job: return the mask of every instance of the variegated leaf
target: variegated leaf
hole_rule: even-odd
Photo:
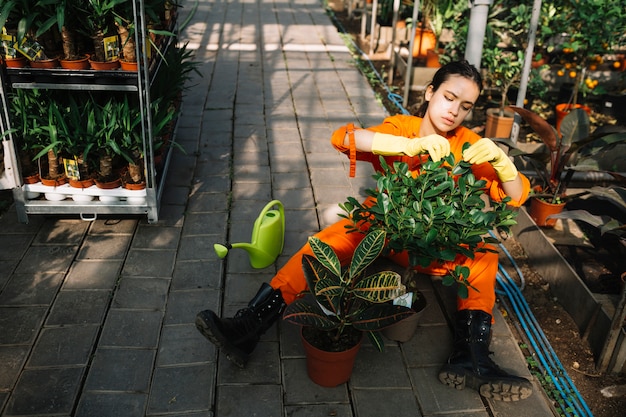
[[[311,248],[316,258],[320,262],[329,270],[334,274],[339,277],[341,276],[341,265],[339,260],[337,256],[331,247],[326,243],[315,237],[309,237],[308,241]]]
[[[331,330],[337,328],[339,325],[338,321],[332,319],[332,316],[326,316],[318,305],[310,302],[310,300],[299,299],[288,305],[283,315],[283,319],[298,325],[311,326],[325,330]]]
[[[367,277],[358,282],[353,291],[355,295],[370,302],[379,303],[387,302],[404,294],[405,288],[401,283],[401,275],[393,271],[383,271]]]
[[[386,235],[385,231],[381,229],[377,229],[369,232],[356,248],[351,262],[349,275],[351,280],[357,276],[379,256],[384,247]]]
[[[415,311],[403,306],[399,306],[388,303],[386,304],[378,304],[372,305],[360,313],[352,322],[355,329],[363,331],[377,331],[396,323],[401,320],[409,317],[415,313]]]

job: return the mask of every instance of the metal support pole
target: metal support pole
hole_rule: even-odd
[[[535,42],[538,23],[542,4],[542,0],[534,0],[528,36],[528,44],[525,53],[524,64],[521,76],[520,85],[517,97],[516,104],[517,107],[524,107],[524,102],[526,95],[527,87],[530,75],[531,64],[532,62]],[[516,143],[518,139],[520,128],[521,116],[515,112],[514,118],[514,122],[510,138],[513,143]]]
[[[485,32],[489,10],[489,6],[493,4],[493,0],[473,0],[471,6],[471,10],[467,42],[465,54],[465,59],[471,64],[480,69]]]
[[[409,93],[411,85],[412,72],[413,60],[413,49],[415,41],[415,36],[417,27],[418,19],[418,15],[420,7],[420,0],[415,0],[414,5],[412,16],[412,24],[407,61],[405,79],[405,88],[403,100],[403,106],[408,108]]]

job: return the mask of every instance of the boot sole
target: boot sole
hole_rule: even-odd
[[[469,372],[464,369],[458,369],[448,365],[443,368],[439,374],[439,379],[443,384],[461,391],[466,387],[468,387],[478,391],[481,396],[498,401],[512,402],[522,400],[528,398],[532,393],[532,385],[529,381],[512,378],[487,378],[479,376]]]
[[[196,315],[195,325],[199,332],[219,349],[223,353],[225,354],[226,358],[240,368],[245,368],[249,355],[229,343],[227,339],[218,329],[215,325],[211,326],[201,315]],[[206,318],[210,320],[210,316]]]

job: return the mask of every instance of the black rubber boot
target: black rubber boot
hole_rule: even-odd
[[[456,323],[454,343],[454,351],[439,373],[439,378],[442,383],[451,387],[461,390],[467,387],[477,390],[484,397],[504,401],[517,401],[529,397],[532,393],[532,383],[525,378],[509,374],[498,367],[490,357],[489,345],[491,333],[491,315],[485,312],[477,310],[461,310],[456,313]]]
[[[263,283],[256,295],[249,303],[247,308],[239,310],[233,318],[219,318],[212,310],[205,310],[197,314],[195,323],[198,330],[210,341],[225,354],[227,358],[241,368],[245,367],[249,356],[255,348],[262,334],[266,332],[280,316],[286,305],[281,294],[280,290],[274,290],[268,283]]]

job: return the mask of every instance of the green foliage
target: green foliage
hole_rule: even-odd
[[[286,308],[283,318],[288,321],[302,326],[311,326],[328,332],[334,340],[338,340],[347,327],[351,326],[356,330],[367,332],[372,342],[379,350],[383,350],[383,340],[378,331],[416,313],[409,308],[392,304],[390,301],[405,293],[400,274],[392,271],[383,271],[366,276],[367,267],[380,255],[384,248],[386,237],[384,230],[372,230],[358,245],[348,266],[342,266],[337,255],[328,244],[315,237],[309,237],[309,243],[314,255],[304,255],[302,260],[303,270],[311,296],[301,298],[293,302]]]
[[[391,168],[381,157],[382,172],[377,172],[374,176],[377,185],[376,189],[368,189],[366,193],[376,199],[376,204],[370,207],[351,197],[340,206],[347,213],[340,216],[353,220],[352,232],[357,232],[369,224],[369,229],[386,231],[387,239],[386,251],[400,252],[407,251],[410,265],[426,267],[434,262],[442,264],[447,261],[454,261],[459,254],[473,259],[475,252],[489,251],[484,243],[494,243],[494,239],[485,235],[496,227],[508,231],[515,222],[516,212],[507,207],[506,202],[492,202],[492,208],[488,211],[484,199],[486,182],[475,178],[471,170],[471,164],[462,161],[455,163],[454,155],[449,155],[444,160],[444,164],[430,160],[424,163],[418,175],[414,177],[406,163],[395,162]],[[447,285],[459,283],[458,295],[467,297],[469,269],[459,267],[449,271],[443,282]]]

